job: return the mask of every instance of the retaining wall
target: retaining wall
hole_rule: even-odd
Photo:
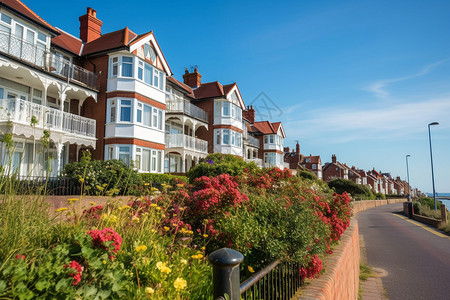
[[[357,299],[358,295],[359,281],[359,269],[360,257],[359,236],[358,223],[356,219],[352,219],[350,225],[344,233],[338,246],[334,249],[332,254],[327,257],[325,266],[326,272],[320,278],[312,280],[310,284],[303,290],[301,295],[295,299],[310,300],[314,299],[335,300],[342,300]]]
[[[358,298],[359,280],[360,251],[359,242],[359,234],[358,223],[356,219],[352,218],[351,223],[342,237],[338,246],[333,250],[333,254],[327,256],[325,263],[325,273],[318,279],[313,280],[302,290],[301,295],[294,299],[308,300],[319,299],[327,300],[331,299],[336,300],[349,300]],[[362,211],[378,206],[395,203],[406,202],[405,198],[401,199],[371,200],[358,201],[352,203],[352,210],[354,215]]]
[[[352,202],[352,209],[353,215],[355,215],[360,212],[374,207],[395,203],[405,202],[408,200],[405,198],[397,198],[399,199],[395,199],[375,200],[368,200],[356,201]]]

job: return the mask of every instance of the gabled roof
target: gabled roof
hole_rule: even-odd
[[[236,83],[232,83],[234,84],[223,85],[223,90],[225,95],[228,95],[235,86],[237,86],[237,84]]]
[[[309,155],[311,156],[304,156],[303,161],[302,159],[301,163],[306,163],[306,159],[309,158],[310,160],[310,162],[308,163],[319,164],[320,160],[320,156],[315,156]]]
[[[137,34],[133,32],[126,27],[126,28],[112,32],[104,34],[100,37],[86,44],[83,49],[83,55],[88,55],[92,54],[106,51],[116,49],[123,47],[128,46],[131,41],[137,37]]]
[[[63,49],[68,51],[73,54],[78,56],[82,53],[81,52],[83,45],[82,40],[75,37],[58,28],[57,27],[57,31],[61,34],[51,39],[52,44],[53,44]]]
[[[223,90],[223,86],[217,81],[213,82],[205,83],[202,84],[197,88],[193,90],[196,99],[199,100],[209,98],[219,97],[223,97],[225,95]]]
[[[260,122],[255,122],[253,125],[253,127],[263,134],[276,134],[277,132],[274,128],[272,124],[268,121],[258,121]]]
[[[5,6],[19,14],[29,20],[35,23],[56,34],[58,33],[57,29],[48,23],[40,17],[23,3],[21,1],[17,0],[1,0],[0,2],[0,6]]]

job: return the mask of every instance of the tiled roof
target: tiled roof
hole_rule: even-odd
[[[187,92],[189,96],[193,98],[194,97],[193,90],[187,85],[179,81],[172,76],[168,76],[167,79],[169,81],[176,85]]]
[[[83,44],[81,40],[69,34],[58,28],[57,29],[60,34],[52,39],[52,43],[63,49],[64,49],[76,55],[80,55]]]
[[[225,95],[224,92],[223,86],[217,81],[213,82],[211,82],[202,84],[197,88],[193,90],[196,99],[203,99],[207,98],[220,97]]]
[[[309,155],[311,156],[305,156],[302,161],[302,163],[306,163],[306,159],[309,158],[310,160],[310,162],[308,163],[319,164],[320,158],[320,156],[315,156]]]
[[[137,37],[137,34],[133,32],[126,27],[126,28],[120,30],[105,34],[98,38],[86,44],[85,44],[82,55],[86,55],[95,53],[114,49],[126,46]]]
[[[234,87],[235,85],[236,87],[236,83],[232,83],[234,84],[223,85],[223,90],[225,95],[228,95],[230,92]]]
[[[23,3],[21,1],[17,0],[1,0],[0,2],[2,6],[4,5],[17,12],[21,14],[30,20],[52,31],[57,32],[57,29],[48,23],[40,17]]]
[[[272,124],[268,121],[262,121],[258,122],[255,122],[253,125],[257,130],[264,134],[276,134],[277,132],[274,128]]]
[[[278,130],[281,124],[281,122],[274,122],[276,123],[272,123],[273,129],[274,127],[275,132],[278,132]]]
[[[139,35],[131,41],[130,46],[138,42],[142,39],[152,34],[154,32],[152,31],[142,34]]]

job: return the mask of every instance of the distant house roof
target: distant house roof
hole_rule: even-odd
[[[311,156],[304,156],[301,162],[302,163],[306,163],[306,159],[310,159],[309,163],[318,164],[320,164],[320,156],[315,156],[309,155]]]
[[[21,1],[17,0],[1,0],[0,2],[0,6],[5,6],[19,14],[29,20],[35,23],[56,34],[58,34],[58,30],[40,17],[23,3]]]

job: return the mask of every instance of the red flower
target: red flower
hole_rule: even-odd
[[[79,263],[74,260],[73,260],[68,264],[70,265],[65,265],[62,267],[72,269],[72,273],[70,273],[70,276],[74,278],[73,282],[72,283],[73,285],[77,285],[81,280],[81,279],[83,268]]]
[[[122,244],[122,239],[118,233],[116,233],[113,229],[109,228],[104,228],[103,230],[99,230],[97,229],[87,232],[88,235],[91,235],[93,244],[96,247],[105,249],[107,251],[111,250],[112,252],[116,253],[120,250],[121,242]],[[113,241],[112,242],[111,246],[113,246],[113,249],[111,249],[104,243],[109,241]]]
[[[25,260],[25,256],[23,255],[18,254],[14,257],[17,259]]]

